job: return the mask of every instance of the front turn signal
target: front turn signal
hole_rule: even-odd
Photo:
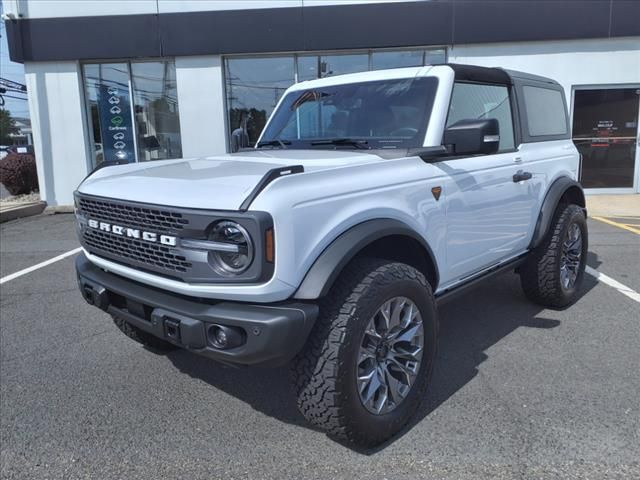
[[[265,258],[266,262],[270,263],[274,263],[275,256],[274,233],[272,228],[268,228],[265,233]]]

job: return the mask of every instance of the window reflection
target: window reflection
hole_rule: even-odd
[[[444,63],[446,59],[446,49],[413,49],[404,51],[368,51],[356,53],[313,55],[295,55],[272,57],[238,58],[226,58],[225,63],[225,76],[231,151],[254,146],[266,122],[285,90],[296,81],[304,81],[344,74],[381,69],[423,65],[427,63]]]
[[[348,54],[346,55],[329,55],[320,57],[320,77],[324,77],[361,72],[369,70],[369,61],[368,54]]]
[[[95,165],[105,161],[133,162],[159,159],[180,158],[182,154],[175,73],[175,65],[171,60],[160,62],[145,62],[86,64],[83,69],[90,130],[93,140]]]
[[[427,65],[433,65],[446,63],[446,49],[430,49],[425,51],[425,55],[424,64]]]
[[[582,157],[582,168],[581,183],[586,188],[633,188],[634,169],[638,139],[638,113],[640,108],[637,88],[611,88],[609,89],[596,89],[576,90],[574,98],[573,133],[573,140]]]
[[[297,58],[298,74],[298,82],[303,81],[316,79],[320,77],[318,73],[321,69],[320,60],[319,56],[313,55],[315,56],[300,56]]]
[[[236,151],[241,148],[253,146],[257,140],[269,116],[283,93],[294,81],[294,57],[239,58],[226,60],[226,89],[232,151]]]
[[[417,50],[415,51],[395,51],[373,52],[372,55],[372,70],[376,70],[392,68],[405,67],[420,66],[424,64],[424,50]]]
[[[95,165],[99,164],[105,160],[105,154],[101,127],[106,129],[107,125],[101,126],[100,116],[101,109],[106,107],[99,103],[100,93],[101,86],[114,87],[121,89],[128,95],[128,85],[129,77],[127,63],[113,63],[111,64],[90,64],[84,65],[84,73],[87,105],[89,112],[89,117],[91,130],[91,134],[93,138],[93,150]],[[106,160],[111,161],[119,160],[115,157],[106,158]],[[131,162],[135,159],[129,159]]]
[[[510,150],[514,148],[513,121],[508,88],[504,86],[494,85],[485,85],[456,82],[453,89],[446,125],[448,127],[459,121],[469,119],[497,119],[499,124],[499,151]]]
[[[280,108],[271,121],[263,137],[265,141],[287,140],[288,148],[309,148],[316,141],[326,139],[352,138],[366,141],[370,148],[405,148],[419,146],[423,138],[437,83],[434,78],[409,78],[396,80],[374,81],[331,86],[314,89],[292,91],[285,97]]]
[[[182,156],[178,110],[178,105],[174,64],[169,62],[145,62],[131,64],[132,83],[134,96],[134,107],[137,139],[138,161],[144,161],[160,159],[180,158]]]

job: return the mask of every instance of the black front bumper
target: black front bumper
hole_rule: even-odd
[[[288,302],[269,304],[250,304],[224,301],[216,302],[187,297],[144,285],[105,271],[90,263],[82,253],[75,259],[80,291],[87,302],[111,314],[120,316],[132,325],[157,337],[194,352],[225,363],[247,365],[262,364],[275,365],[285,363],[301,350],[312,328],[318,313],[318,305],[296,302]],[[228,327],[241,334],[241,345],[226,349],[217,348],[212,333],[219,326]]]

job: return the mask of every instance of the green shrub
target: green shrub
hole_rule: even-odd
[[[11,153],[0,161],[0,183],[2,183],[11,195],[27,194],[38,190],[37,170],[34,156],[30,154],[23,154]]]

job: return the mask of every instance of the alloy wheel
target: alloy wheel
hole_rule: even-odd
[[[363,336],[357,358],[357,385],[360,398],[365,408],[373,414],[382,415],[395,409],[408,395],[420,369],[424,346],[424,329],[421,314],[414,302],[405,297],[395,297],[384,302],[369,321]]]
[[[562,247],[560,262],[560,275],[562,287],[566,290],[572,288],[575,284],[579,273],[582,255],[582,237],[581,230],[578,224],[574,223],[569,226]]]

